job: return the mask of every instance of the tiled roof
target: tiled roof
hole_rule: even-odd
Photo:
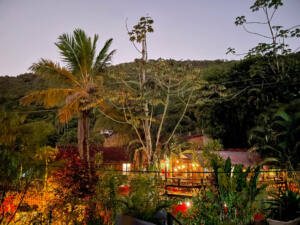
[[[242,164],[245,166],[250,166],[257,165],[261,160],[261,159],[257,153],[244,151],[239,151],[237,148],[236,150],[230,151],[226,150],[218,151],[218,153],[222,158],[226,160],[229,156],[231,159],[232,164]]]
[[[129,162],[129,157],[126,151],[126,148],[122,147],[105,147],[91,146],[90,149],[90,155],[91,159],[94,157],[95,153],[100,152],[102,152],[103,162],[106,163],[116,163]],[[70,154],[78,154],[77,151],[77,146],[58,146],[59,151],[58,158],[60,158],[59,154],[60,155],[62,155],[64,151],[73,152]]]
[[[127,151],[126,153],[126,148],[118,147],[91,147],[91,150],[97,152],[102,152],[103,160],[104,163],[110,163],[125,162],[129,162],[129,157]]]
[[[260,162],[262,161],[262,160],[258,154],[254,152],[249,152],[248,149],[240,148],[228,148],[215,152],[218,153],[225,161],[229,156],[231,159],[232,164],[242,164],[245,166],[252,166],[256,165]],[[184,153],[184,156],[188,159],[192,159],[192,157],[193,157],[191,153]],[[199,149],[198,154],[199,154],[203,151]]]

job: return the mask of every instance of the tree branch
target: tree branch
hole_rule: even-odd
[[[155,149],[157,148],[159,143],[160,135],[162,128],[165,118],[167,110],[169,103],[169,96],[170,96],[169,94],[170,86],[168,86],[166,101],[162,117],[159,127],[157,134],[156,140]],[[169,79],[169,85],[170,83],[170,77]]]
[[[174,135],[174,134],[176,130],[183,118],[185,114],[190,101],[191,97],[193,93],[193,90],[189,96],[188,100],[186,104],[182,114],[180,118],[177,123],[168,139],[164,144],[165,145],[167,145]]]
[[[248,33],[260,36],[268,39],[272,39],[273,38],[259,33],[250,31],[243,25],[244,26],[242,26],[244,30]]]
[[[141,54],[142,54],[142,51],[138,49],[138,48],[133,41],[131,41],[135,49]],[[125,23],[126,29],[129,34],[128,23],[127,25],[128,18],[126,18]]]

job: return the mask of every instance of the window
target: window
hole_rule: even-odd
[[[131,164],[129,163],[123,163],[122,167],[123,169],[123,174],[126,175],[127,175],[130,170]]]

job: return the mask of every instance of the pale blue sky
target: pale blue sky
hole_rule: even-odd
[[[155,20],[154,27],[155,31],[149,38],[149,58],[153,58],[196,59],[234,59],[234,57],[225,55],[226,49],[231,46],[243,52],[252,47],[262,39],[246,33],[241,28],[234,25],[235,16],[244,15],[254,19],[262,15],[250,13],[249,7],[254,0],[0,0],[0,75],[14,76],[26,72],[29,66],[41,57],[59,61],[58,51],[54,43],[59,35],[66,32],[71,33],[74,28],[82,28],[90,35],[99,34],[101,47],[106,39],[113,37],[114,41],[112,47],[118,51],[113,59],[113,64],[132,61],[139,56],[129,41],[125,25],[126,18],[128,18],[128,25],[134,25],[140,17],[148,14]],[[300,24],[300,0],[285,0],[285,5],[279,12],[274,21],[281,25],[291,25]],[[300,47],[300,40],[292,42],[292,46]]]

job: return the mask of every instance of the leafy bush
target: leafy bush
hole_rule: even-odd
[[[215,163],[213,167],[214,173],[215,184],[210,191],[206,191],[200,192],[197,196],[192,199],[193,204],[186,215],[181,218],[185,221],[185,224],[199,224],[212,225],[225,224],[248,224],[253,222],[253,218],[261,209],[259,198],[263,195],[265,186],[258,187],[257,183],[259,176],[259,171],[260,167],[255,168],[252,172],[250,168],[244,171],[243,170],[243,165],[235,165],[234,168],[229,157],[222,165]]]
[[[129,183],[131,192],[127,195],[122,196],[121,201],[123,205],[122,213],[126,215],[134,217],[143,220],[151,222],[157,223],[156,219],[154,218],[157,213],[163,209],[172,206],[172,201],[163,198],[158,187],[163,183],[158,178],[146,175],[139,175],[131,179]]]
[[[266,209],[269,213],[269,217],[276,220],[287,221],[292,220],[300,216],[300,196],[298,191],[293,191],[288,188],[285,190],[281,188],[280,187],[279,192],[280,193],[273,194],[273,198],[267,201],[268,205],[270,206]]]
[[[117,213],[121,211],[121,206],[119,203],[121,195],[120,190],[121,185],[126,184],[127,182],[127,176],[114,172],[106,172],[101,174],[100,175],[99,180],[97,186],[97,190],[96,199],[100,206],[100,211],[104,212],[106,214],[102,216],[105,217],[110,217],[104,219],[107,220],[113,221]]]

